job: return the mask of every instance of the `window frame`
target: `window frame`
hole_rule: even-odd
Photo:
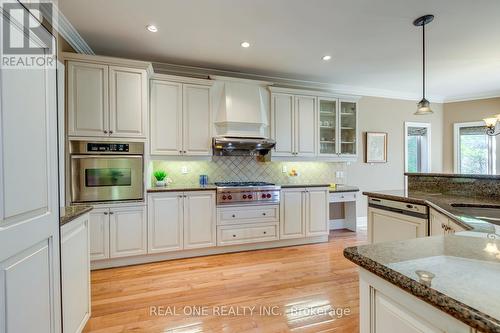
[[[454,128],[453,139],[453,143],[454,149],[453,153],[454,163],[454,173],[461,174],[460,167],[460,129],[466,127],[476,127],[478,126],[485,127],[484,121],[475,121],[473,122],[468,122],[454,123],[453,128]],[[494,136],[488,136],[485,131],[485,135],[487,135],[488,141],[488,175],[492,175],[496,174],[496,141]]]
[[[427,172],[431,172],[432,166],[432,162],[431,158],[432,154],[431,152],[432,146],[432,132],[431,127],[432,129],[431,123],[427,122],[411,122],[405,121],[404,124],[404,172],[408,172],[408,129],[411,127],[423,127],[427,129],[427,142],[428,140],[427,149],[427,160],[428,168]],[[422,154],[420,154],[419,159],[421,164],[422,158]],[[421,143],[421,139],[419,139],[420,145]]]

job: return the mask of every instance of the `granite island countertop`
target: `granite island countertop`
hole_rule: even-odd
[[[93,207],[85,205],[74,205],[70,206],[60,207],[60,226],[62,226],[74,220],[82,215],[87,213],[91,211]]]
[[[492,239],[485,237],[469,237],[471,236],[455,235],[419,238],[408,240],[351,247],[344,249],[344,256],[351,261],[378,276],[470,326],[484,332],[500,332],[500,285],[497,280],[500,275],[500,238]],[[429,286],[420,281],[416,273],[417,269],[432,272],[435,276]]]
[[[474,197],[442,193],[410,192],[403,190],[391,190],[387,191],[362,192],[364,194],[371,197],[407,202],[411,203],[427,205],[437,210],[468,230],[486,233],[492,233],[500,235],[500,209],[494,207],[500,207],[500,197]],[[476,205],[485,208],[463,207],[458,207],[454,205],[463,203]]]

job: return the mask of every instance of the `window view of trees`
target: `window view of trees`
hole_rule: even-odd
[[[489,162],[488,159],[489,153],[488,138],[483,129],[483,134],[460,134],[460,167],[461,173],[472,174],[487,174]]]

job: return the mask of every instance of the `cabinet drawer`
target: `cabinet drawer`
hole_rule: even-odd
[[[329,196],[329,202],[343,202],[356,201],[356,193],[350,192],[343,192],[339,193],[330,193]]]
[[[278,239],[278,224],[252,224],[254,225],[222,226],[218,227],[218,234],[217,241],[218,245],[231,245],[276,240]]]
[[[242,224],[251,223],[261,223],[278,222],[279,218],[279,205],[268,205],[266,206],[253,206],[233,208],[229,207],[221,208],[218,209],[218,225]]]

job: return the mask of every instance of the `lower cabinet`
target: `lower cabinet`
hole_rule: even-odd
[[[60,227],[61,229],[61,272],[62,294],[63,332],[73,333],[82,331],[90,315],[90,268],[89,245],[89,216],[86,214]]]
[[[410,294],[363,269],[360,269],[360,333],[420,333],[424,332],[433,333],[471,333],[476,332],[472,328]]]
[[[140,206],[126,206],[99,208],[95,208],[90,214],[89,220],[90,240],[90,256],[91,260],[98,260],[128,256],[139,255],[147,253],[147,230],[146,207],[142,205]]]
[[[158,253],[186,249],[190,249],[210,247],[216,245],[216,224],[215,191],[193,191],[191,192],[171,192],[153,193],[148,195],[148,253]]]
[[[456,223],[443,214],[432,208],[431,207],[429,217],[430,215],[430,235],[433,236],[440,235],[453,234],[456,232],[467,230]]]
[[[329,192],[328,188],[291,188],[289,189],[282,189],[281,194],[280,213],[281,211],[280,236],[281,239],[286,239],[310,237],[325,235],[329,234],[328,222],[329,216],[329,209],[328,198]]]

